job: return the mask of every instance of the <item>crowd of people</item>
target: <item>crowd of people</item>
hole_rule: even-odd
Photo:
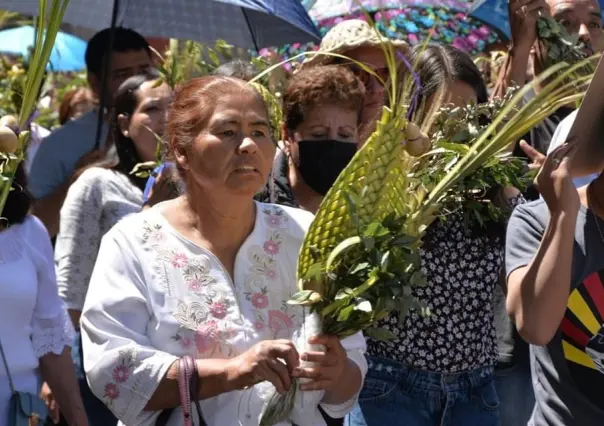
[[[471,57],[454,47],[430,44],[412,49],[403,42],[382,38],[363,20],[345,20],[326,33],[319,50],[331,55],[311,55],[289,81],[281,99],[282,117],[278,122],[252,80],[256,72],[248,62],[232,61],[173,90],[159,78],[147,40],[131,29],[102,30],[89,40],[86,58],[89,88],[68,93],[60,110],[61,126],[40,140],[30,158],[18,168],[0,226],[0,426],[7,426],[13,390],[39,395],[49,408],[48,423],[78,426],[257,425],[273,388],[282,394],[299,381],[301,394],[289,419],[278,425],[539,426],[595,426],[604,422],[604,401],[599,393],[604,383],[604,252],[604,162],[587,176],[572,176],[568,163],[573,147],[565,142],[577,112],[565,105],[512,146],[514,154],[539,171],[534,186],[525,191],[508,187],[491,187],[484,198],[497,200],[510,214],[507,220],[468,224],[462,210],[432,223],[422,241],[421,262],[428,284],[413,294],[432,310],[428,317],[412,309],[404,319],[393,313],[377,324],[395,337],[384,342],[358,334],[342,339],[327,335],[312,336],[305,347],[293,343],[304,322],[303,308],[286,303],[296,291],[296,260],[305,235],[322,200],[339,175],[373,131],[387,97],[388,66],[382,46],[389,44],[417,74],[418,103],[429,111],[447,103],[461,107],[486,101],[542,72],[535,57],[536,19],[547,12],[581,39],[589,55],[602,51],[602,14],[597,0],[510,0],[512,43],[498,85],[490,92]],[[96,103],[102,91],[102,66],[107,55],[113,56],[106,82],[110,98],[101,124]],[[166,158],[149,179],[130,173],[137,164],[155,161],[159,143]],[[95,146],[99,123],[102,129],[100,148]]]

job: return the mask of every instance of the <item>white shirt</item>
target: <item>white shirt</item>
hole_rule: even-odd
[[[59,294],[69,309],[82,311],[86,294],[103,235],[108,231],[121,219],[131,213],[139,212],[143,204],[142,192],[126,175],[109,169],[94,167],[85,171],[70,188],[60,213],[60,230],[55,247],[55,257]]]
[[[547,153],[548,155],[552,152],[559,146],[566,142],[568,136],[573,125],[578,112],[578,109],[564,119],[558,126],[553,136]],[[587,185],[597,178],[599,174],[591,175],[573,179],[574,184],[578,188]]]
[[[107,404],[120,421],[129,426],[153,426],[159,412],[147,412],[144,408],[171,364],[180,357],[189,354],[197,358],[232,358],[244,352],[260,341],[294,337],[301,332],[304,321],[303,308],[286,303],[296,291],[296,267],[299,250],[313,215],[302,210],[257,202],[255,227],[241,247],[235,261],[233,281],[214,254],[186,239],[172,227],[157,209],[153,208],[122,220],[103,239],[91,281],[81,320],[85,370],[92,391]],[[200,402],[208,426],[257,426],[265,403],[271,395],[272,386],[265,382],[246,390],[229,392]],[[297,392],[301,397],[297,399],[294,420],[299,426],[321,426],[325,424],[317,408],[324,392]],[[364,355],[366,346],[362,333],[341,340],[350,359],[359,365],[364,377],[367,367]],[[320,404],[331,417],[344,417],[356,403],[356,397],[339,406]],[[182,425],[182,412],[177,408],[169,421],[170,426]]]
[[[52,256],[52,249],[49,237],[45,228],[37,218],[29,216],[22,224],[18,224],[0,232],[0,337],[16,390],[38,394],[40,384],[37,375],[39,358],[49,353],[61,354],[66,346],[71,346],[74,337],[72,324],[65,308],[58,295]],[[0,359],[0,426],[7,426],[8,407],[11,394],[4,365]]]

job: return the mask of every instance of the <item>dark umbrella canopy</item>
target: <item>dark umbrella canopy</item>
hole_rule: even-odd
[[[117,25],[131,28],[146,36],[151,36],[191,40],[210,43],[222,39],[238,47],[251,49],[300,42],[316,41],[320,39],[318,31],[299,0],[119,0]],[[110,27],[114,2],[109,0],[70,0],[63,22],[96,30]],[[38,14],[39,0],[0,0],[0,9],[13,11],[34,16]]]

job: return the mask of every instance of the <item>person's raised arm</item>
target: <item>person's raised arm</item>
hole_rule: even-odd
[[[536,30],[536,24],[540,11],[545,14],[548,9],[548,6],[545,0],[510,0],[508,9],[512,40],[504,66],[501,69],[497,84],[493,92],[493,97],[502,97],[506,92],[509,87],[517,86],[522,86],[526,83],[526,79],[531,51],[535,42],[537,37]]]
[[[550,216],[544,229],[520,207],[514,214],[509,224],[506,247],[507,281],[508,292],[506,302],[507,310],[514,320],[521,336],[530,343],[538,345],[546,345],[555,334],[564,315],[570,291],[575,228],[580,203],[578,195],[567,167],[568,161],[564,156],[568,153],[569,147],[565,145],[554,151],[546,160],[536,180],[537,185],[548,207]]]

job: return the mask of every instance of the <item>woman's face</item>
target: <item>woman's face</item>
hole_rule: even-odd
[[[196,138],[193,145],[176,153],[177,160],[182,168],[186,170],[192,185],[196,184],[208,192],[233,193],[252,197],[266,184],[275,153],[275,146],[271,136],[269,122],[265,105],[259,96],[249,90],[242,90],[237,93],[228,93],[218,98],[211,115],[205,127]]]
[[[133,141],[140,157],[143,162],[155,160],[157,141],[154,133],[161,137],[164,133],[165,122],[171,94],[169,86],[165,83],[155,88],[157,81],[147,81],[140,86],[136,94],[138,102],[137,106],[129,119],[123,118],[125,125],[122,126],[122,132],[126,137],[130,137]]]
[[[442,102],[443,106],[447,105],[457,107],[465,107],[471,104],[476,104],[478,100],[476,91],[467,83],[460,81],[455,81],[445,90]],[[426,110],[430,109],[437,98],[436,94],[427,99]]]
[[[343,108],[337,105],[319,105],[307,111],[304,121],[298,127],[293,135],[295,140],[335,140],[354,143],[358,142],[358,111]]]

